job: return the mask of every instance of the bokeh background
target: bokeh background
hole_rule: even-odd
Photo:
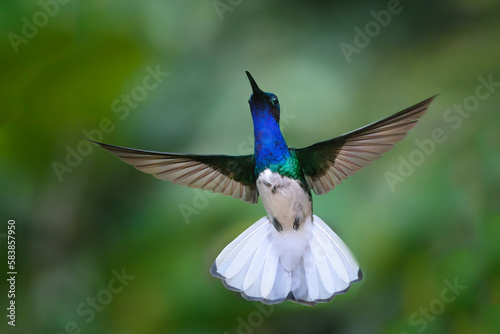
[[[6,313],[1,315],[0,333],[492,333],[500,333],[500,115],[500,22],[500,4],[495,0],[425,1],[320,1],[298,2],[276,1],[66,1],[1,1],[0,100],[0,177],[2,197],[0,203],[1,309],[7,312],[6,237],[8,219],[15,219],[17,244],[16,328],[7,325]],[[163,182],[133,169],[100,148],[84,142],[83,136],[122,146],[170,152],[249,154],[253,150],[251,118],[247,102],[251,92],[244,70],[250,71],[264,90],[278,94],[282,107],[282,129],[290,147],[300,147],[333,137],[389,115],[433,95],[440,94],[416,128],[384,158],[345,181],[327,196],[314,196],[314,212],[328,222],[354,252],[364,271],[364,280],[328,304],[309,307],[289,303],[263,308],[224,288],[219,280],[209,275],[210,265],[225,245],[265,214],[263,207]],[[416,140],[428,143],[435,128],[443,130],[447,139],[435,144],[433,152],[423,153]],[[113,278],[122,271],[128,276],[121,284]],[[354,51],[347,56],[341,47],[349,44]],[[481,78],[494,83],[481,88]],[[157,82],[147,76],[156,70]],[[413,161],[406,171],[402,161]]]

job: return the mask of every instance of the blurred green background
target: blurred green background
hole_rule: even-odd
[[[500,333],[500,85],[500,4],[495,0],[425,1],[312,1],[308,2],[264,1],[39,1],[1,1],[0,88],[0,179],[2,187],[0,238],[2,277],[6,277],[6,236],[8,219],[15,219],[17,247],[16,328],[6,325],[7,285],[2,278],[0,333],[447,333]],[[220,281],[209,274],[210,265],[225,245],[265,214],[262,204],[250,205],[238,200],[163,182],[133,169],[100,148],[83,142],[83,136],[122,146],[170,152],[245,154],[253,152],[252,123],[247,101],[252,92],[244,71],[250,71],[263,90],[278,94],[282,107],[282,129],[290,147],[301,147],[333,137],[382,118],[436,94],[440,94],[416,128],[384,158],[344,182],[327,196],[314,196],[314,212],[330,224],[355,253],[366,277],[330,303],[307,308],[290,302],[263,308],[224,288]],[[447,139],[429,144],[434,129],[441,129]],[[120,283],[114,277],[123,271],[129,276]],[[415,141],[427,143],[427,154]]]

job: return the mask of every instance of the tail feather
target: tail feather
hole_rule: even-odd
[[[227,246],[223,250],[219,255],[217,260],[219,264],[220,270],[225,272],[227,268],[221,266],[222,263],[228,266],[233,262],[231,256],[236,256],[241,249],[241,247],[237,253],[236,250],[241,246],[246,244],[249,238],[253,236],[256,231],[263,230],[268,219],[267,217],[264,217],[252,225]],[[259,240],[258,236],[256,239],[255,241]]]
[[[328,302],[337,294],[345,293],[349,288],[351,283],[360,281],[362,277],[359,266],[351,252],[339,237],[317,216],[313,216],[312,220],[304,223],[298,231],[293,230],[277,232],[268,217],[264,217],[251,226],[241,234],[222,251],[213,264],[211,270],[212,275],[221,278],[225,286],[229,289],[240,292],[246,299],[271,304],[289,300],[308,305],[314,305],[319,302]]]
[[[329,259],[340,259],[343,265],[341,265],[337,262],[332,263],[334,268],[343,268],[347,273],[349,280],[357,282],[356,279],[361,280],[362,277],[358,277],[359,266],[354,256],[350,250],[340,238],[337,234],[336,235],[327,224],[318,217],[314,216],[315,217],[314,222],[317,227],[316,231],[316,235],[320,238],[328,238],[332,243],[325,242],[325,246],[329,245],[333,246],[334,250],[331,254],[339,254],[335,257],[328,256]],[[344,276],[342,277],[345,281],[348,278]],[[340,274],[344,272],[338,273]],[[322,233],[318,232],[321,231]]]
[[[246,271],[242,270],[245,265],[249,266],[250,264],[251,255],[255,254],[256,249],[259,245],[258,241],[265,240],[265,237],[270,233],[266,229],[261,227],[253,232],[251,238],[258,242],[247,242],[241,243],[241,249],[236,250],[232,252],[229,255],[223,265],[227,265],[227,267],[222,265],[221,270],[225,270],[225,276],[230,279],[240,273],[245,272]]]
[[[249,267],[247,275],[245,277],[243,284],[243,290],[247,291],[246,290],[251,287],[256,280],[258,276],[262,270],[266,258],[272,246],[272,242],[264,242],[267,240],[263,239],[259,245]]]

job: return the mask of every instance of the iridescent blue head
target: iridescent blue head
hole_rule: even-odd
[[[246,72],[250,82],[253,92],[249,101],[254,126],[255,148],[256,170],[257,175],[265,169],[269,168],[273,171],[279,172],[280,168],[286,165],[290,155],[288,148],[280,130],[279,124],[280,116],[280,108],[278,100],[275,94],[263,92],[258,86],[250,73]]]
[[[253,117],[266,116],[262,114],[270,114],[279,124],[280,116],[280,108],[278,99],[276,95],[271,93],[263,92],[258,86],[253,78],[247,70],[246,73],[250,82],[253,92],[249,100],[249,102]]]

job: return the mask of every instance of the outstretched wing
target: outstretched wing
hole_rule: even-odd
[[[393,145],[403,139],[409,130],[415,126],[418,120],[426,111],[435,96],[379,121],[327,141],[320,142],[305,148],[294,149],[305,176],[306,181],[310,187],[318,195],[325,194],[330,191],[342,181],[376,160],[384,153],[392,149]]]
[[[160,179],[194,188],[208,190],[237,198],[250,203],[257,203],[258,195],[255,180],[255,163],[252,155],[242,156],[208,155],[194,155],[148,151],[126,148],[93,141],[125,162],[133,166],[140,171],[151,174]]]

